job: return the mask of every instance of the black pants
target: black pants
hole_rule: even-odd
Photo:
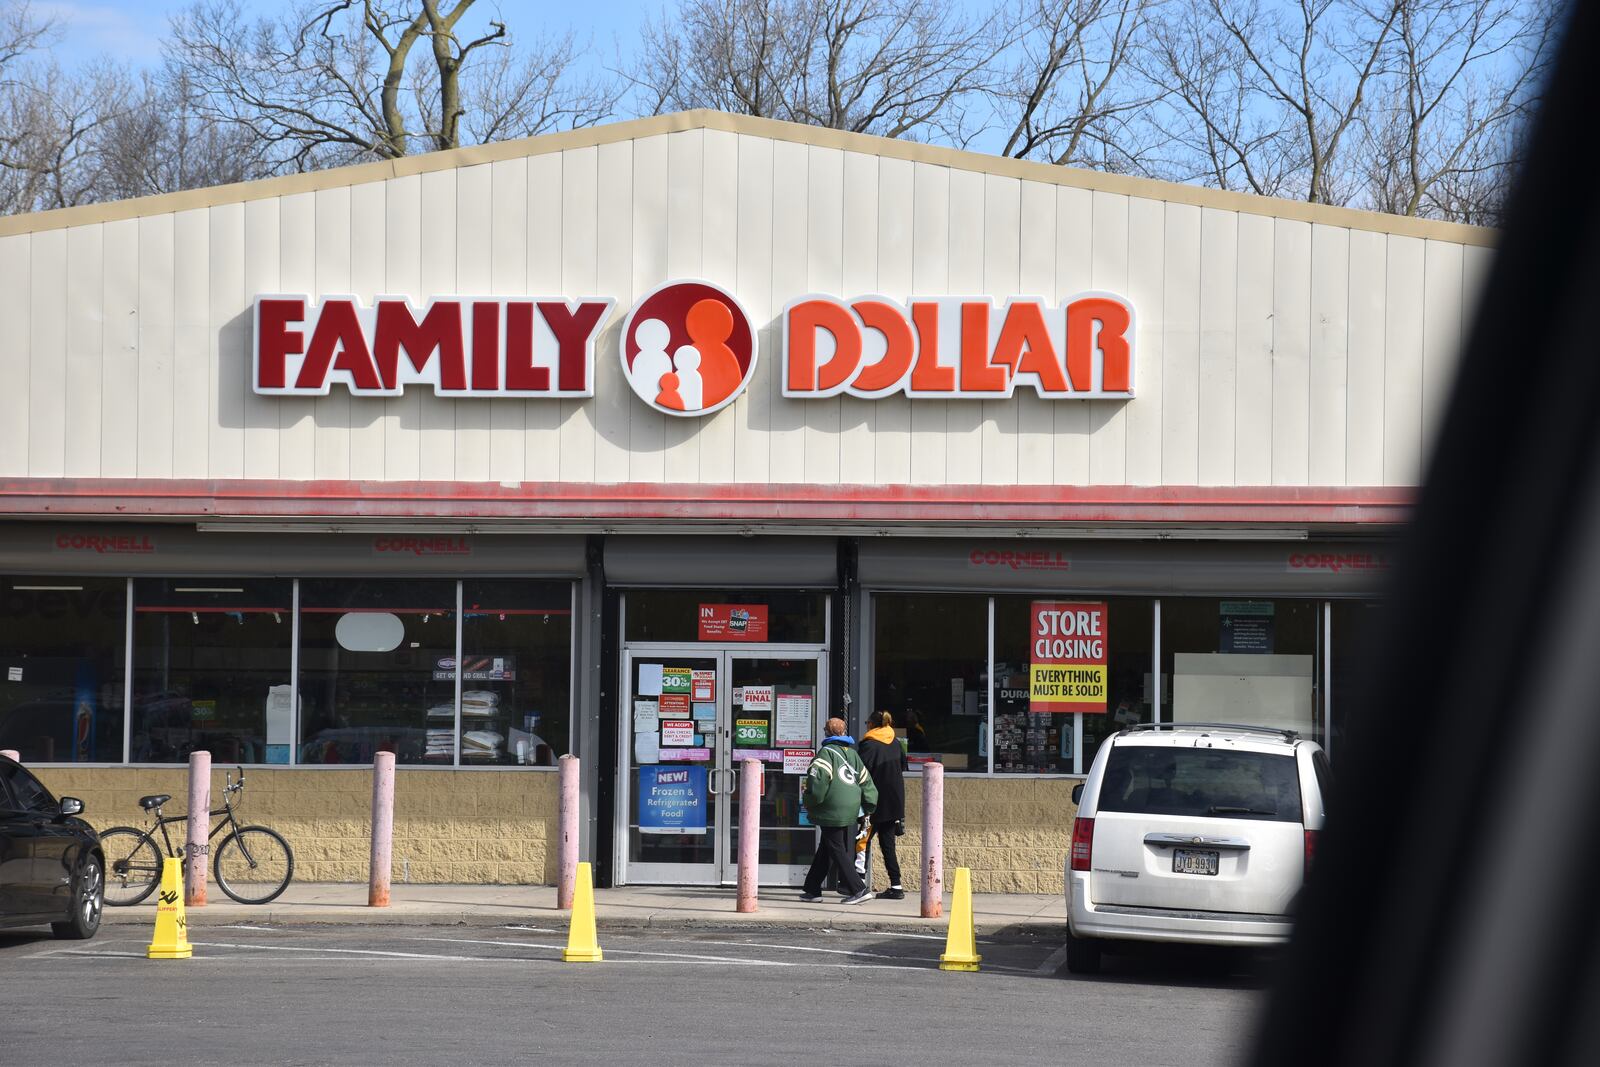
[[[821,895],[830,864],[838,871],[843,886],[852,895],[864,890],[864,883],[854,866],[855,826],[820,827],[820,839],[810,868],[804,884],[804,894],[811,896]]]
[[[892,820],[882,823],[874,822],[872,839],[869,844],[875,844],[879,846],[883,864],[891,887],[901,887],[901,870],[897,855],[897,841],[895,832],[896,820]]]

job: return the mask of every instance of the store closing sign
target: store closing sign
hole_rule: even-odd
[[[1030,712],[1079,712],[1104,714],[1107,709],[1107,605],[1103,602],[1070,602],[1033,601],[1030,611]]]

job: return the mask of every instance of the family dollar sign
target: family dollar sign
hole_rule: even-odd
[[[1031,675],[1029,711],[1036,713],[1045,712],[1068,713],[1072,712],[1105,713],[1107,709],[1107,613],[1105,603],[1075,603],[1036,601],[1031,604]]]

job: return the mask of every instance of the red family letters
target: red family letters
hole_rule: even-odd
[[[1112,293],[1083,293],[1057,309],[1033,298],[1013,298],[999,309],[987,298],[942,298],[912,301],[905,306],[874,295],[847,301],[814,294],[789,303],[783,314],[784,396],[810,398],[846,393],[867,399],[901,392],[912,397],[991,399],[1010,397],[1018,385],[1032,387],[1041,397],[1106,398],[1125,399],[1133,397],[1133,312],[1129,303]]]
[[[261,295],[255,301],[253,371],[255,393],[274,395],[327,395],[335,382],[360,395],[400,395],[407,384],[427,384],[441,396],[593,396],[594,341],[613,301],[599,298],[498,300],[445,297],[432,300],[420,314],[406,299],[381,297],[369,309],[352,297],[328,297],[314,304],[304,295]]]

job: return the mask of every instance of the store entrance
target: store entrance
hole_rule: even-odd
[[[826,692],[826,653],[815,648],[747,650],[705,643],[678,647],[626,648],[623,653],[623,693],[620,736],[617,853],[618,884],[735,884],[737,880],[740,772],[744,759],[757,759],[763,767],[760,846],[760,880],[762,885],[801,885],[814,850],[815,834],[799,810],[799,787],[825,718],[820,696]]]

